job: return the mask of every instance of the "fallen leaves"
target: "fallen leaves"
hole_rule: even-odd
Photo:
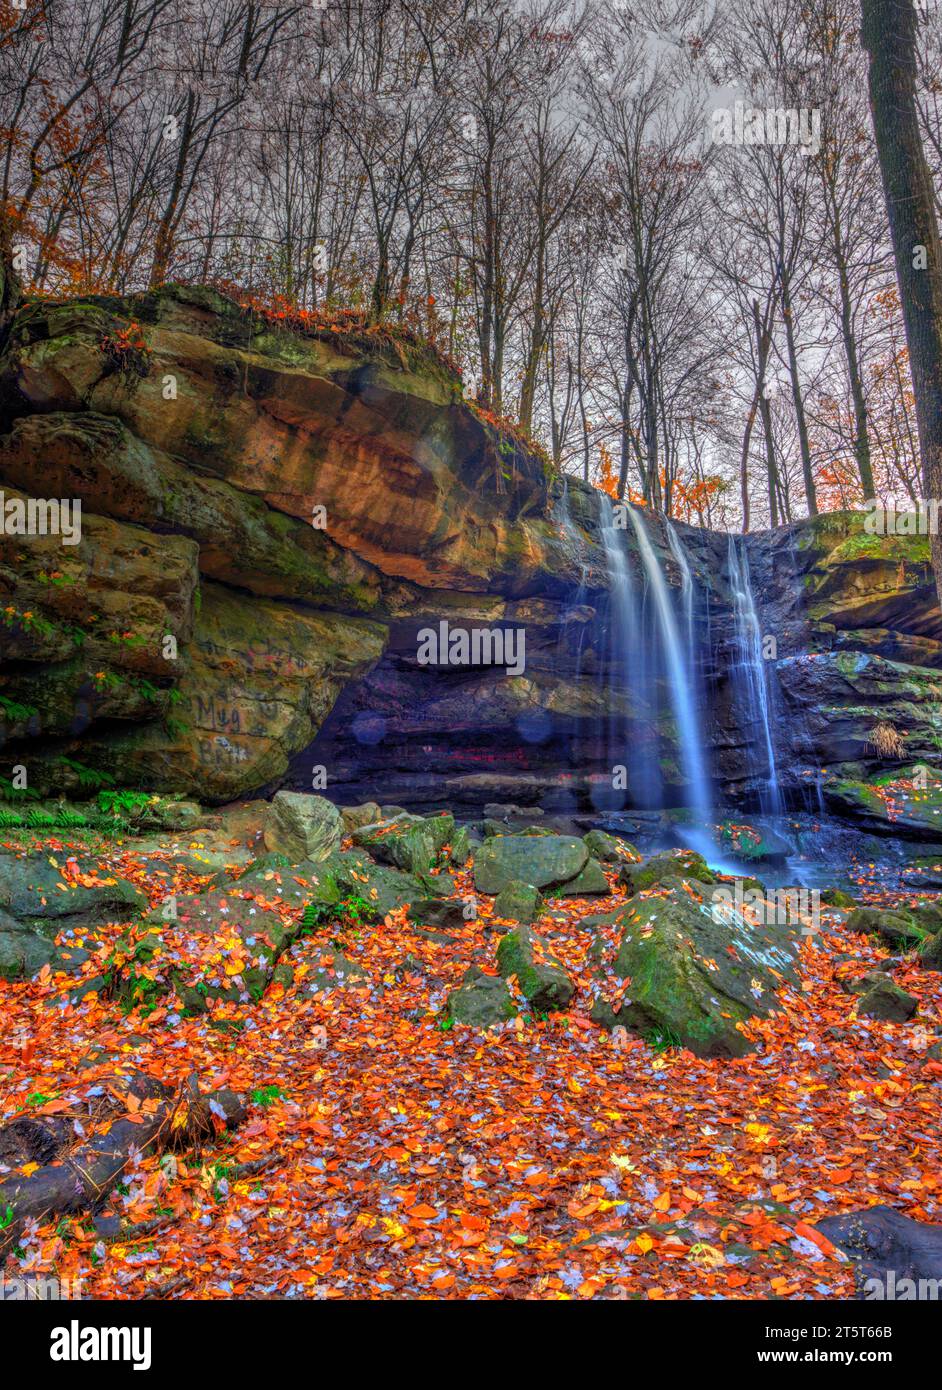
[[[30,983],[0,986],[1,1114],[69,1115],[76,1098],[107,1087],[117,1065],[140,1066],[177,1089],[195,1071],[203,1084],[265,1094],[237,1134],[209,1137],[198,1161],[163,1170],[155,1157],[138,1160],[109,1209],[159,1233],[115,1243],[93,1258],[98,1233],[73,1219],[60,1237],[49,1225],[31,1235],[23,1254],[40,1268],[51,1259],[96,1297],[356,1297],[517,1298],[834,1297],[851,1292],[851,1272],[814,1225],[818,1217],[886,1200],[923,1219],[939,1220],[938,1064],[924,1061],[935,1034],[928,1028],[917,1047],[903,1026],[851,1019],[852,1001],[837,985],[838,955],[850,949],[864,968],[881,957],[873,944],[835,932],[803,951],[804,990],[783,992],[781,1012],[755,1026],[756,1051],[743,1059],[706,1061],[674,1048],[659,1055],[634,1034],[616,1041],[588,1019],[595,968],[588,947],[599,940],[610,960],[616,933],[581,929],[580,919],[600,904],[568,900],[551,908],[552,950],[579,985],[572,1012],[486,1034],[439,1027],[440,1001],[472,962],[493,973],[494,955],[487,911],[439,943],[422,937],[403,910],[341,943],[342,952],[366,972],[366,987],[307,995],[303,983],[326,952],[331,932],[294,943],[286,957],[295,974],[256,1000],[213,1003],[204,1016],[184,1017],[173,997],[127,1015],[99,994],[62,1006],[63,981],[46,968]],[[226,926],[198,938],[181,925],[163,939],[206,978],[238,975],[260,952]],[[153,902],[195,886],[185,874],[130,853],[101,866],[145,887]],[[907,964],[895,976],[920,997],[920,1018],[942,1021],[942,979]],[[255,903],[293,922],[276,873]],[[133,1108],[116,1086],[126,1114],[144,1116],[149,1100]],[[118,925],[99,934],[109,947],[121,934]],[[457,874],[456,894],[471,891],[467,875]],[[423,969],[396,972],[407,955]]]

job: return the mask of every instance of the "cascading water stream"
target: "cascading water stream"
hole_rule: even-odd
[[[728,547],[729,582],[733,600],[737,657],[732,670],[732,677],[745,697],[749,728],[761,726],[763,745],[768,768],[768,774],[764,791],[760,796],[761,809],[768,814],[781,814],[782,805],[771,726],[769,694],[766,673],[766,665],[762,651],[762,635],[751,587],[748,555],[743,543],[741,554],[734,535],[730,533]]]
[[[673,557],[681,573],[681,592],[685,621],[688,661],[692,671],[695,661],[694,606],[694,588],[692,572],[685,550],[673,526],[667,520],[666,525],[669,546]]]
[[[626,509],[636,537],[648,588],[654,599],[658,635],[665,661],[668,688],[677,724],[680,746],[680,755],[690,788],[691,808],[704,824],[710,822],[711,802],[703,755],[703,743],[694,694],[692,671],[686,661],[667,584],[641,516],[629,505]]]

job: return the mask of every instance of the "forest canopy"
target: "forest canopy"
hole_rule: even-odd
[[[906,344],[870,115],[858,0],[646,0],[631,5],[497,0],[315,0],[315,4],[240,0],[56,0],[24,10],[7,0],[0,9],[0,119],[6,144],[1,189],[6,252],[30,294],[129,293],[171,281],[217,284],[264,308],[361,318],[421,333],[461,366],[466,394],[494,417],[507,417],[543,446],[558,468],[700,525],[758,527],[877,496],[915,503],[921,494],[918,443]],[[942,173],[942,25],[931,7],[919,15],[919,114],[938,205]]]

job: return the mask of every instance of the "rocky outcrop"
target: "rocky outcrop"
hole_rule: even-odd
[[[937,839],[940,829],[925,815],[910,827],[900,823],[899,808],[890,815],[872,794],[857,790],[883,778],[895,780],[915,764],[937,764],[942,738],[942,625],[931,568],[928,536],[875,533],[862,513],[829,513],[749,540],[749,553],[764,631],[776,638],[777,654],[772,666],[773,723],[780,771],[786,789],[876,829]]]
[[[17,307],[0,360],[0,493],[14,508],[42,498],[82,502],[80,539],[0,528],[0,777],[25,766],[30,788],[44,796],[110,785],[183,793],[214,804],[255,792],[325,790],[332,800],[467,810],[498,800],[564,812],[690,801],[663,659],[639,682],[619,646],[597,495],[491,424],[464,400],[459,376],[427,346],[385,330],[339,332],[247,311],[213,291],[170,286],[139,297],[28,302]],[[923,537],[868,536],[861,518],[845,512],[747,539],[760,622],[779,644],[770,668],[774,731],[785,793],[796,803],[810,792],[848,815],[848,790],[894,768],[932,760],[942,743],[942,631]],[[725,536],[677,526],[693,579],[698,713],[717,794],[749,803],[765,779],[736,668]],[[451,628],[525,634],[524,662],[420,660],[423,631]],[[684,576],[663,517],[644,520],[658,564],[679,598]],[[642,626],[652,618],[632,528],[623,541]],[[877,725],[888,726],[892,758],[872,744]],[[628,789],[613,789],[612,764],[628,764]]]

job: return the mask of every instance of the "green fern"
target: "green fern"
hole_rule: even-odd
[[[38,711],[35,707],[21,704],[0,694],[0,712],[9,717],[10,721],[14,723],[23,722],[37,715]]]
[[[62,756],[57,760],[76,774],[80,785],[83,789],[94,790],[114,785],[114,777],[107,773],[91,768],[72,759]]]

